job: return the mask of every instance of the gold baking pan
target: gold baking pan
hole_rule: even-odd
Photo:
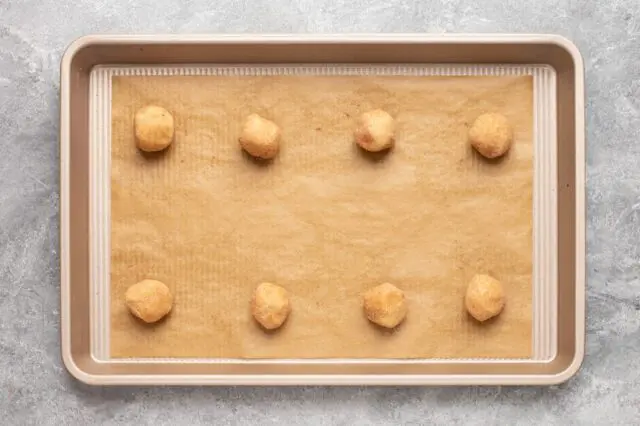
[[[369,384],[390,385],[535,384],[551,384],[565,381],[579,369],[584,353],[585,314],[584,83],[582,60],[574,45],[562,37],[550,35],[420,35],[266,36],[89,36],[76,40],[66,51],[61,64],[61,292],[62,354],[67,369],[78,379],[89,384],[264,385],[322,384],[345,385]],[[111,314],[111,182],[112,96],[116,96],[113,79],[144,76],[185,77],[198,75],[212,77],[234,75],[251,76],[286,75],[379,76],[409,77],[432,76],[491,76],[528,77],[532,83],[532,122],[533,168],[530,346],[525,357],[408,356],[331,358],[306,352],[301,357],[255,356],[115,356]]]

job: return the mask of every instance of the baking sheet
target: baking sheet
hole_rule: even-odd
[[[112,95],[111,262],[111,357],[313,358],[523,358],[531,355],[532,187],[532,77],[244,76],[114,77]],[[477,115],[491,109],[507,114],[517,132],[513,151],[504,161],[487,163],[479,159],[466,145],[466,129]],[[140,324],[125,311],[123,295],[129,285],[147,277],[163,280],[177,296],[174,312],[161,324],[151,327]],[[149,102],[168,107],[176,121],[176,142],[167,153],[145,156],[138,153],[133,142],[133,113]],[[360,296],[367,288],[387,280],[405,290],[409,306],[408,320],[395,332],[383,332],[369,324],[362,313]],[[365,156],[352,145],[352,129],[358,113],[381,106],[398,119],[397,147],[387,156]],[[475,272],[489,272],[504,282],[507,293],[506,311],[491,324],[477,325],[464,312],[462,301],[466,284]],[[236,140],[245,115],[255,111],[277,122],[283,129],[283,150],[272,164],[257,164],[241,153]],[[252,321],[248,304],[252,289],[261,281],[274,281],[290,290],[294,312],[279,333],[263,333]]]

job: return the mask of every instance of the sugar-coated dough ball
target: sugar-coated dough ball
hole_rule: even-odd
[[[390,329],[395,327],[403,321],[407,313],[407,308],[404,293],[399,289],[393,285],[388,283],[384,283],[367,291],[364,295],[363,305],[366,316],[371,322]]]
[[[145,279],[129,287],[126,292],[125,297],[125,302],[131,313],[142,320],[147,323],[153,323],[159,321],[171,311],[173,303],[173,295],[167,286],[163,283],[157,280]]]
[[[158,106],[150,105],[142,108],[136,112],[134,121],[136,142],[139,149],[146,152],[153,152],[160,151],[168,147],[172,142],[174,135],[174,120],[172,115],[165,109]]]
[[[479,116],[474,122],[469,131],[469,140],[472,146],[483,156],[490,159],[499,157],[503,155],[510,149],[513,139],[513,132],[510,124],[504,115],[496,113],[487,113]]]
[[[271,159],[276,156],[279,150],[281,134],[280,128],[273,122],[262,117],[257,114],[250,114],[247,118],[244,124],[239,140],[241,147],[252,156],[264,159]]]
[[[291,307],[287,291],[283,288],[277,285],[270,283],[262,283],[256,288],[251,301],[251,307],[252,315],[259,324],[266,329],[270,330],[279,328],[286,320],[291,310]]]
[[[481,322],[485,321],[501,313],[505,304],[505,298],[503,288],[500,282],[491,276],[478,274],[474,276],[468,286],[465,298],[465,305],[468,312],[476,319]]]
[[[392,147],[394,143],[394,139],[395,123],[393,117],[383,110],[377,109],[365,113],[360,116],[354,134],[355,140],[358,145],[365,150],[372,152],[378,152]]]

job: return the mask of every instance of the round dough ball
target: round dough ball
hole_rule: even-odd
[[[403,321],[407,313],[407,308],[404,293],[399,289],[393,285],[388,283],[384,283],[367,291],[364,295],[363,305],[366,316],[370,321],[383,327],[391,329],[395,327]]]
[[[367,151],[376,152],[391,148],[394,144],[395,121],[391,115],[381,109],[378,109],[364,113],[360,116],[358,120],[357,126],[354,132],[355,141],[360,147]]]
[[[277,285],[270,283],[262,283],[256,288],[251,301],[251,307],[252,315],[259,324],[267,330],[271,330],[279,328],[286,320],[291,310],[291,306],[289,300],[287,291],[283,288]]]
[[[167,286],[163,283],[157,280],[145,279],[129,287],[126,292],[125,297],[125,302],[131,313],[142,320],[147,323],[153,323],[159,321],[171,311],[173,303],[173,295]]]
[[[135,134],[138,148],[143,151],[148,152],[153,152],[160,151],[168,147],[172,142],[174,135],[174,120],[172,115],[165,109],[158,106],[150,105],[139,109],[135,115],[134,123],[135,125]]]
[[[262,117],[257,114],[250,114],[247,118],[244,124],[239,140],[241,147],[252,156],[264,159],[272,159],[277,155],[280,146],[281,130],[275,123]]]
[[[481,322],[485,321],[501,313],[505,304],[505,298],[503,288],[500,282],[491,276],[478,274],[474,276],[468,286],[465,298],[465,305],[468,312],[477,320]]]
[[[510,149],[513,139],[513,131],[507,119],[504,115],[496,113],[487,113],[479,116],[474,122],[469,131],[469,140],[472,146],[483,156],[490,159],[496,158],[502,156]]]

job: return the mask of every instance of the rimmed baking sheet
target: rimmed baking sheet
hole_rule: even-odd
[[[575,45],[561,36],[546,34],[384,34],[286,35],[93,35],[80,38],[69,46],[61,60],[60,168],[61,348],[63,361],[70,374],[86,384],[101,385],[499,385],[556,384],[567,380],[577,372],[584,358],[585,320],[585,188],[584,75],[582,58]],[[110,67],[115,72],[120,69],[158,67],[193,69],[218,68],[242,68],[267,65],[316,68],[335,63],[356,69],[367,63],[382,67],[405,64],[409,67],[466,67],[470,64],[489,68],[505,63],[503,68],[532,66],[549,68],[547,84],[555,90],[539,92],[540,80],[536,77],[535,110],[540,112],[544,96],[551,120],[542,122],[539,114],[535,114],[535,138],[550,142],[545,153],[536,151],[535,168],[546,176],[544,183],[536,175],[535,186],[549,185],[556,190],[555,199],[548,201],[557,207],[551,216],[535,216],[534,227],[539,230],[541,221],[551,220],[542,228],[555,230],[555,234],[535,235],[534,248],[539,246],[539,237],[556,240],[555,257],[536,258],[536,267],[546,261],[545,270],[556,269],[555,287],[533,288],[533,303],[538,304],[541,298],[556,298],[545,315],[534,313],[532,331],[538,337],[540,328],[555,330],[555,338],[549,337],[547,356],[531,348],[538,360],[439,359],[393,360],[354,359],[350,360],[286,359],[249,360],[217,358],[193,359],[114,359],[108,357],[110,339],[97,325],[99,320],[98,285],[91,279],[104,274],[109,265],[95,266],[104,255],[95,252],[94,220],[96,183],[93,166],[97,158],[93,146],[108,149],[95,140],[106,136],[95,132],[97,115],[90,114],[96,101],[97,75]],[[545,168],[538,165],[544,156],[554,157],[557,161]],[[535,200],[536,210],[542,202]]]

